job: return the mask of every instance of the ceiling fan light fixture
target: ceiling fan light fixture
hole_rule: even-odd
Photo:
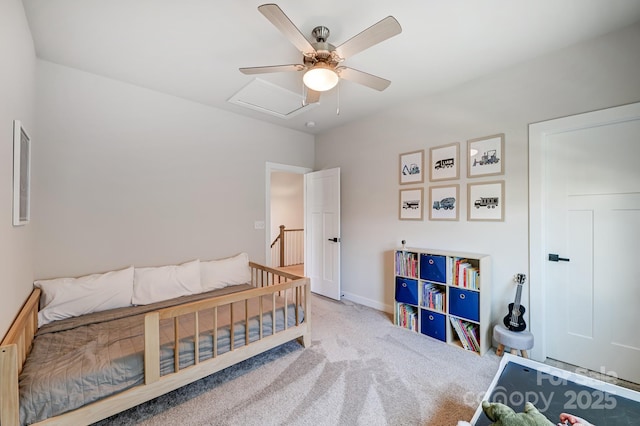
[[[336,86],[339,80],[338,74],[332,69],[322,63],[318,63],[312,68],[305,72],[303,79],[304,84],[310,89],[319,92],[327,91]]]

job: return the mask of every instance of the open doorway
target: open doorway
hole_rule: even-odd
[[[304,232],[304,174],[309,172],[313,169],[272,163],[267,163],[266,172],[266,259],[266,264],[298,275],[304,275],[304,249],[305,245]]]

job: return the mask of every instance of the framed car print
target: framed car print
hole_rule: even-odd
[[[504,133],[490,136],[473,139],[468,141],[468,148],[467,177],[471,178],[476,177],[498,175],[504,174]]]
[[[430,150],[430,181],[435,181],[457,179],[459,178],[459,156],[460,144],[456,142],[451,144],[432,148]]]
[[[467,190],[467,219],[470,221],[504,221],[505,201],[504,180],[499,181],[476,183],[469,183]]]
[[[430,187],[429,212],[429,220],[444,220],[457,221],[459,218],[459,184],[454,185],[436,186]]]
[[[415,184],[424,182],[424,174],[423,170],[424,166],[424,150],[421,150],[399,154],[399,180],[400,184]]]
[[[416,188],[414,189],[401,189],[399,193],[399,220],[423,220],[423,188]]]

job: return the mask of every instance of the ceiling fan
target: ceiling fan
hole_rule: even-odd
[[[340,45],[336,47],[327,42],[329,35],[329,29],[323,26],[315,27],[311,32],[316,42],[310,43],[280,8],[277,4],[263,4],[257,8],[303,55],[303,64],[294,64],[240,68],[241,72],[248,75],[255,74],[296,71],[304,71],[303,79],[306,89],[306,104],[314,103],[319,101],[321,92],[332,89],[341,78],[381,91],[387,88],[391,82],[383,78],[341,65],[344,60],[362,51],[398,34],[402,31],[400,24],[394,17],[388,16]]]

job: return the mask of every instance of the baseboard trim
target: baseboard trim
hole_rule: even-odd
[[[344,298],[356,303],[382,311],[388,313],[393,313],[393,306],[389,305],[370,299],[366,298],[347,292],[343,292],[342,295]]]

